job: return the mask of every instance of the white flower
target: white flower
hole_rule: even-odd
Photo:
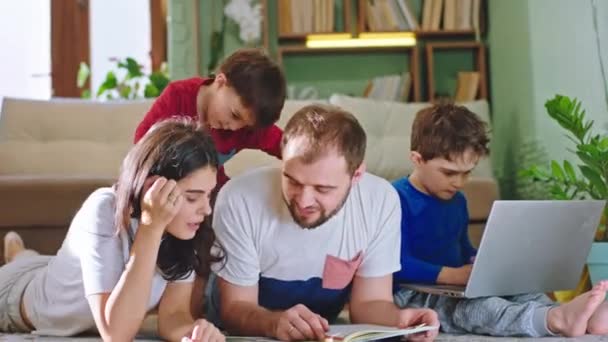
[[[261,19],[262,21],[261,7],[260,3],[252,4],[252,0],[230,0],[224,10],[225,15],[239,25],[240,30],[239,37],[244,43],[249,44],[255,43],[261,39]]]

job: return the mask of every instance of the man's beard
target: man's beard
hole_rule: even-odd
[[[345,195],[338,206],[332,211],[328,215],[321,207],[320,211],[320,215],[318,219],[310,223],[306,223],[302,221],[298,218],[297,213],[296,204],[292,202],[288,203],[284,198],[284,200],[287,206],[294,221],[300,226],[305,229],[314,229],[320,226],[326,222],[338,213],[342,208],[347,200],[350,193],[351,187],[349,187]]]

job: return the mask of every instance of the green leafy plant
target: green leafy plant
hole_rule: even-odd
[[[170,81],[165,62],[159,71],[155,71],[148,75],[143,72],[142,67],[135,59],[128,57],[123,60],[119,59],[114,59],[117,69],[108,71],[104,80],[98,89],[94,94],[94,98],[117,99],[124,99],[151,98],[158,97]],[[92,95],[89,89],[85,89],[85,87],[90,75],[90,67],[85,63],[81,61],[77,76],[77,86],[82,90],[81,95],[82,98],[91,98]],[[120,79],[117,75],[123,75]]]
[[[534,165],[519,172],[521,176],[543,184],[548,188],[551,198],[563,200],[593,198],[591,199],[608,200],[608,134],[593,134],[592,130],[594,122],[585,118],[585,111],[581,107],[581,102],[576,99],[572,100],[566,96],[557,95],[552,99],[546,102],[545,107],[549,116],[567,131],[566,135],[575,146],[575,150],[571,150],[578,158],[578,170],[567,160],[560,162],[552,160],[549,167]],[[608,206],[604,211],[604,221],[595,239],[603,241],[608,241],[605,218],[608,214]]]

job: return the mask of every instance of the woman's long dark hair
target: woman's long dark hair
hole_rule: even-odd
[[[209,167],[218,170],[218,157],[211,136],[199,129],[194,121],[182,118],[180,119],[170,119],[157,124],[132,148],[124,160],[121,169],[119,179],[115,186],[116,196],[115,220],[118,230],[129,230],[131,218],[141,219],[141,200],[144,195],[144,183],[149,176],[159,176],[178,181],[200,168]],[[215,236],[210,224],[210,218],[206,217],[192,240],[181,240],[168,233],[163,237],[158,254],[157,265],[166,280],[171,281],[187,278],[194,271],[205,280],[209,276],[211,263],[222,261],[224,252],[211,254],[211,250],[215,243]]]

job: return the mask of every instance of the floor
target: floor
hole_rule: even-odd
[[[558,342],[562,341],[575,342],[595,342],[604,341],[608,342],[608,336],[586,336],[575,338],[497,338],[481,336],[462,335],[458,336],[444,335],[440,335],[435,341],[448,342],[480,342],[484,341],[505,342],[511,341],[524,342],[542,341],[543,342]],[[27,341],[46,342],[56,342],[61,341],[80,342],[101,341],[101,339],[93,337],[67,338],[41,337],[30,335],[14,335],[0,334],[0,342],[23,342]],[[257,341],[255,339],[230,338],[229,341],[239,342],[237,341],[250,342]],[[145,338],[138,338],[137,341],[157,341],[157,340],[143,337]],[[268,340],[260,339],[260,341],[266,341]]]

